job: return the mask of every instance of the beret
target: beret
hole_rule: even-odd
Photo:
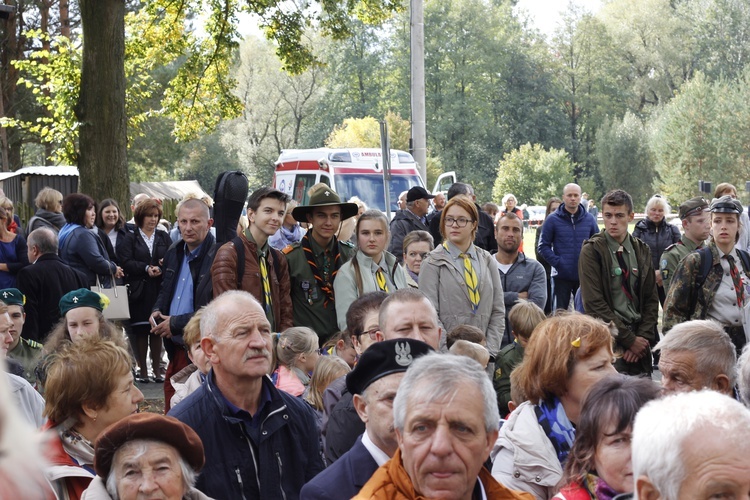
[[[103,431],[96,441],[94,461],[94,468],[99,476],[106,479],[110,471],[115,453],[123,445],[128,442],[141,439],[157,441],[173,446],[184,460],[197,472],[201,470],[205,461],[203,444],[200,438],[194,430],[187,425],[172,417],[151,413],[144,412],[130,415],[111,425]]]
[[[24,294],[16,288],[9,288],[0,290],[0,299],[7,305],[13,305],[24,306],[26,301]]]
[[[353,370],[346,375],[346,384],[348,391],[352,394],[361,394],[370,384],[383,377],[394,373],[405,372],[414,360],[418,357],[433,351],[432,347],[422,341],[405,338],[377,342],[368,347],[361,356]]]
[[[109,304],[109,299],[97,293],[85,288],[81,288],[67,293],[59,300],[59,307],[61,316],[65,316],[66,313],[72,309],[83,307],[90,307],[102,311]]]

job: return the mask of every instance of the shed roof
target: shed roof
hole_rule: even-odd
[[[144,193],[154,198],[163,199],[174,199],[181,200],[186,194],[195,193],[200,197],[209,196],[195,179],[190,181],[175,181],[130,183],[130,192],[131,198],[140,193]]]

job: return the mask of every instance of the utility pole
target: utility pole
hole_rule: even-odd
[[[412,138],[411,143],[412,153],[419,166],[419,172],[426,185],[427,184],[426,169],[426,133],[425,100],[424,51],[424,7],[423,0],[410,0],[411,8],[410,16],[411,64],[411,134]]]

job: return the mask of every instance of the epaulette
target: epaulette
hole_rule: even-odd
[[[339,243],[350,248],[354,248],[354,244],[349,241],[343,241],[339,240]]]
[[[677,242],[672,244],[665,248],[665,249],[663,252],[663,253],[668,251],[677,246],[678,245],[683,245],[685,244],[680,241]]]
[[[299,247],[299,242],[291,244],[290,244],[283,248],[281,251],[284,255],[288,254],[296,248]]]
[[[40,343],[30,339],[21,339],[25,342],[32,348],[35,349],[42,349],[44,345]]]

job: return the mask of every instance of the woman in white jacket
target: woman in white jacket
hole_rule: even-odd
[[[357,250],[354,257],[340,268],[334,282],[334,292],[338,325],[341,330],[346,330],[346,314],[351,304],[358,298],[366,293],[380,291],[388,293],[407,287],[405,271],[398,263],[395,256],[385,250],[389,244],[390,236],[389,226],[386,216],[378,210],[366,210],[359,218],[356,225]]]
[[[613,367],[613,339],[608,326],[601,321],[578,313],[555,316],[540,323],[534,331],[525,350],[523,361],[514,371],[528,400],[511,413],[501,432],[491,455],[493,462],[492,475],[506,487],[532,493],[537,499],[548,500],[554,496],[562,476],[563,468],[574,441],[583,401],[592,385],[608,375],[616,373]]]

